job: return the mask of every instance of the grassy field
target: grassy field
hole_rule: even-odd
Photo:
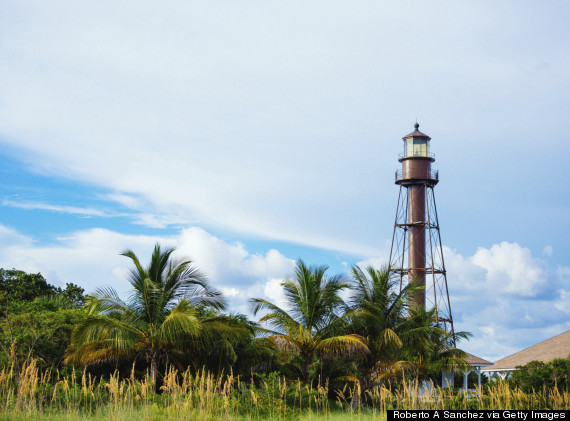
[[[539,391],[533,394],[526,394],[503,383],[491,387],[481,395],[468,396],[448,390],[438,390],[428,398],[422,398],[416,388],[409,386],[394,391],[380,386],[365,394],[358,404],[351,404],[355,391],[349,388],[332,393],[326,384],[314,388],[271,375],[258,382],[245,381],[230,374],[216,377],[204,371],[195,375],[170,371],[165,378],[161,395],[154,394],[148,376],[140,380],[133,378],[120,379],[117,374],[99,381],[89,376],[60,378],[57,372],[41,372],[33,362],[17,378],[11,370],[0,370],[0,420],[129,420],[288,420],[385,420],[387,409],[570,409],[570,397],[568,392],[561,392],[556,389]]]

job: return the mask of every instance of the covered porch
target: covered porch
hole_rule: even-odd
[[[476,391],[479,393],[481,392],[481,382],[482,368],[494,365],[490,362],[481,358],[468,353],[467,354],[465,361],[470,365],[470,369],[462,372],[463,378],[462,390],[468,393],[468,377],[471,372],[475,372],[478,378]],[[455,387],[455,372],[443,372],[442,375],[442,387]]]

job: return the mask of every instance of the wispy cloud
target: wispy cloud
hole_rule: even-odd
[[[520,159],[531,159],[535,171],[562,172],[566,165],[553,163],[551,150],[564,149],[563,126],[567,112],[567,71],[564,19],[549,8],[516,7],[462,4],[453,10],[461,19],[448,19],[447,6],[416,1],[404,6],[367,1],[349,7],[342,2],[296,2],[292,5],[260,1],[220,8],[209,2],[168,5],[136,4],[137,15],[130,14],[134,3],[103,0],[96,7],[65,0],[57,4],[12,2],[3,7],[0,28],[11,40],[0,47],[2,78],[11,82],[0,87],[2,102],[1,142],[21,151],[20,155],[34,170],[114,191],[115,199],[142,214],[132,221],[155,227],[189,223],[256,236],[369,255],[378,252],[378,238],[388,237],[397,193],[391,182],[402,135],[409,131],[416,115],[425,120],[421,128],[434,137],[433,149],[448,167],[441,183],[475,204],[534,181],[532,172],[517,171],[517,183],[501,189],[502,179],[480,170],[482,161],[490,168],[502,168],[516,138]],[[430,20],[438,31],[409,31],[402,37],[401,25],[418,26]],[[474,221],[481,213],[476,205],[461,218]],[[464,189],[474,175],[486,189]],[[79,214],[83,211],[61,207],[57,211]],[[422,64],[420,73],[410,65],[410,61]],[[461,145],[476,145],[466,155]],[[539,110],[526,104],[550,104]],[[516,114],[515,126],[504,123]],[[551,142],[532,142],[537,138],[550,138]],[[550,180],[567,179],[561,173]],[[532,36],[524,29],[533,26]]]
[[[165,228],[173,225],[178,226],[190,221],[182,217],[163,213],[135,212],[121,212],[105,209],[52,204],[38,201],[26,200],[19,200],[8,198],[4,198],[1,205],[26,210],[38,210],[58,213],[63,214],[76,215],[86,218],[96,217],[105,218],[117,218],[122,217],[130,219],[135,224],[152,228]],[[123,204],[120,200],[118,203]],[[134,204],[134,202],[129,203]]]
[[[27,210],[42,210],[66,214],[72,214],[87,217],[104,217],[125,216],[123,215],[110,213],[99,209],[91,208],[85,208],[73,206],[57,205],[35,201],[17,200],[4,198],[1,205]]]

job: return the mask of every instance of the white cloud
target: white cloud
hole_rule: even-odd
[[[249,297],[265,298],[280,306],[287,306],[280,283],[293,273],[295,262],[272,248],[264,254],[251,254],[242,243],[229,243],[197,227],[186,229],[173,236],[126,235],[103,229],[96,229],[74,232],[58,239],[49,245],[39,245],[33,239],[0,224],[0,267],[21,269],[30,272],[41,272],[52,283],[74,282],[82,286],[89,292],[100,286],[111,285],[124,294],[129,288],[127,280],[130,263],[128,259],[118,254],[126,248],[133,249],[143,263],[147,261],[155,243],[159,242],[165,247],[177,247],[176,256],[190,258],[209,278],[212,285],[220,289],[228,296],[230,310],[250,314]],[[464,256],[446,247],[445,252],[452,308],[456,329],[470,331],[475,335],[471,341],[459,345],[467,351],[492,361],[570,328],[569,314],[570,268],[563,266],[553,269],[518,244],[504,242],[488,248],[480,248],[471,256]],[[523,275],[511,268],[509,263],[523,266],[531,275]],[[524,287],[521,292],[512,288],[520,275]]]
[[[33,247],[33,240],[29,237],[21,234],[15,230],[9,227],[0,224],[0,243],[1,249],[5,249],[11,246],[16,245],[21,245],[29,247]]]
[[[90,292],[101,286],[111,285],[121,293],[128,291],[129,285],[127,280],[130,267],[130,260],[118,254],[127,249],[132,249],[144,265],[149,258],[156,241],[164,247],[176,247],[175,257],[190,258],[209,278],[211,285],[223,291],[236,306],[231,309],[247,313],[249,308],[246,302],[249,297],[258,296],[264,292],[264,288],[254,286],[271,282],[277,277],[284,277],[293,271],[294,261],[283,256],[276,250],[270,250],[264,255],[250,254],[242,244],[229,244],[199,228],[185,229],[177,236],[161,236],[127,235],[103,229],[95,229],[75,232],[59,239],[51,245],[36,245],[32,239],[0,224],[0,267],[18,269],[34,273],[41,272],[51,284],[62,285],[66,282],[76,283]]]
[[[223,287],[220,289],[223,294],[228,297],[234,297],[238,295],[240,291],[236,288],[231,288]]]
[[[557,309],[564,312],[568,314],[570,314],[570,291],[563,289],[561,289],[557,292],[559,292],[559,298],[554,304],[556,308]]]
[[[75,214],[88,217],[91,216],[106,217],[111,215],[101,210],[92,208],[84,208],[72,206],[67,206],[55,205],[34,201],[20,200],[4,199],[1,205],[28,210],[44,210],[69,214]]]
[[[549,245],[546,245],[543,250],[543,254],[547,256],[552,256],[553,252],[553,247]]]
[[[249,253],[243,244],[239,243],[230,244],[212,235],[200,228],[195,227],[182,230],[178,238],[176,255],[189,256],[204,273],[219,285],[230,287],[240,287],[249,286],[255,279],[266,279],[286,276],[293,272],[295,261],[287,258],[276,250],[271,249],[264,255]]]
[[[389,258],[385,257],[370,257],[370,258],[357,262],[357,266],[358,266],[363,269],[364,269],[369,266],[371,266],[378,269],[387,266],[389,262],[388,263]]]
[[[0,267],[12,267],[33,273],[41,272],[51,284],[61,285],[67,282],[73,282],[92,292],[95,288],[106,285],[111,285],[121,292],[127,291],[128,285],[126,276],[128,265],[128,260],[118,254],[128,248],[133,249],[135,253],[148,254],[157,240],[166,243],[174,241],[168,238],[145,236],[130,236],[103,229],[93,229],[85,231],[79,231],[58,239],[50,245],[42,245],[36,244],[30,239],[19,237],[19,241],[13,241],[0,249]]]
[[[57,2],[12,2],[3,5],[0,29],[11,41],[0,46],[3,61],[0,76],[11,83],[1,85],[2,108],[1,143],[29,165],[32,171],[88,184],[112,192],[108,198],[141,213],[136,222],[153,227],[182,224],[208,226],[367,256],[378,253],[377,238],[393,215],[395,191],[391,181],[401,138],[419,111],[439,136],[437,150],[455,153],[457,126],[466,123],[460,144],[478,144],[461,161],[463,174],[476,174],[481,161],[503,156],[501,148],[512,149],[509,139],[517,139],[517,147],[540,136],[552,139],[549,145],[532,144],[549,152],[564,143],[556,134],[563,121],[565,116],[566,56],[561,15],[550,10],[462,4],[454,8],[456,19],[449,19],[447,6],[413,2],[403,6],[367,1],[350,6],[341,2],[296,2],[289,4],[255,1],[248,4],[219,6],[210,2],[180,2],[168,5],[102,1],[94,5],[62,0]],[[517,117],[525,138],[505,126],[505,109]],[[401,32],[402,25],[420,26],[428,20],[439,30]],[[541,116],[526,104],[548,103]],[[473,203],[484,203],[476,189],[469,192]],[[422,72],[401,64],[411,61],[422,63]],[[509,54],[504,54],[504,44],[495,40],[508,39]],[[530,21],[535,29],[532,38],[525,29]],[[485,154],[491,146],[495,154]]]
[[[462,290],[476,291],[487,290],[505,293],[523,297],[532,297],[544,293],[549,277],[545,262],[537,258],[532,257],[530,250],[515,243],[502,242],[489,248],[480,247],[473,256],[467,258],[444,246],[444,253],[447,271],[452,275],[457,287]]]
[[[282,288],[281,284],[283,281],[283,279],[271,279],[266,282],[264,289],[264,294],[271,299],[273,303],[283,309],[287,309],[288,306],[286,300],[283,288]]]
[[[530,250],[516,243],[502,242],[487,248],[479,247],[473,255],[465,256],[448,247],[443,247],[451,305],[455,329],[473,333],[472,340],[458,344],[460,347],[475,355],[494,361],[570,328],[568,317],[570,310],[570,267],[551,268],[545,261],[532,255]],[[362,266],[372,263],[374,267],[378,267],[387,260],[383,258],[371,258],[358,264]]]
[[[570,314],[570,267],[559,267],[556,272],[557,277],[561,280],[560,284],[561,288],[558,289],[558,298],[555,302],[555,308],[568,314]]]
[[[456,329],[471,331],[474,336],[471,341],[460,345],[467,351],[492,361],[496,360],[570,328],[567,317],[570,307],[567,303],[567,287],[570,280],[570,268],[562,267],[555,270],[549,267],[546,262],[533,256],[529,249],[514,243],[503,242],[487,248],[479,247],[474,255],[466,257],[444,246],[444,251],[452,309]]]

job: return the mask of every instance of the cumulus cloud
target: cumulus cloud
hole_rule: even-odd
[[[18,235],[8,228],[2,226],[0,240],[4,245],[0,250],[0,267],[12,267],[33,273],[40,272],[45,276],[49,282],[58,285],[62,285],[66,282],[73,282],[85,288],[87,292],[92,292],[95,288],[105,285],[112,285],[122,293],[129,287],[125,276],[128,272],[128,260],[118,254],[128,248],[142,255],[149,254],[154,244],[158,241],[165,243],[174,243],[173,239],[149,236],[126,235],[104,229],[95,229],[75,232],[59,238],[50,245],[39,245],[31,238]],[[12,234],[7,237],[5,235],[6,231]],[[6,241],[11,237],[13,241]]]
[[[551,268],[544,260],[533,256],[530,250],[515,243],[503,242],[487,248],[479,247],[472,256],[464,256],[444,246],[444,252],[453,314],[456,328],[472,332],[474,336],[471,341],[461,346],[469,352],[493,361],[570,328],[570,323],[567,318],[570,307],[567,303],[570,267]]]
[[[558,298],[555,302],[555,308],[568,314],[570,314],[570,267],[558,267],[556,274],[561,281],[559,289],[557,290],[558,294]]]
[[[121,294],[129,290],[127,278],[130,267],[130,260],[118,254],[127,248],[133,250],[144,264],[149,258],[154,244],[158,242],[164,247],[176,247],[176,252],[173,257],[191,259],[197,267],[207,275],[212,285],[226,294],[232,304],[232,310],[248,313],[247,298],[264,294],[264,286],[290,274],[294,267],[294,261],[283,256],[279,251],[272,249],[263,255],[249,253],[241,243],[230,244],[212,235],[200,228],[191,228],[183,230],[175,236],[127,235],[104,229],[95,229],[74,232],[58,239],[51,245],[37,245],[32,238],[23,235],[8,227],[0,225],[0,267],[15,268],[34,273],[41,272],[51,284],[62,285],[66,282],[76,283],[90,292],[101,286],[110,285],[116,288]],[[264,298],[271,298],[275,295],[271,293]]]
[[[473,264],[486,270],[486,278],[492,285],[496,289],[509,293],[522,296],[534,296],[543,291],[547,281],[547,277],[542,262],[538,259],[532,257],[530,250],[515,243],[503,242],[497,245],[493,245],[490,249],[480,248],[477,251],[470,259]]]
[[[487,248],[479,246],[473,255],[464,255],[448,247],[443,247],[451,305],[455,329],[471,332],[473,336],[471,340],[460,344],[463,349],[475,355],[494,361],[570,328],[568,317],[570,310],[570,267],[551,268],[547,262],[538,257],[533,256],[531,250],[516,243],[502,242]],[[388,258],[372,258],[358,263],[362,266],[370,264],[379,268]]]
[[[132,249],[143,262],[147,261],[155,243],[178,249],[173,257],[189,258],[208,276],[212,285],[222,291],[227,297],[232,311],[250,314],[249,298],[258,297],[267,299],[282,307],[287,306],[280,283],[293,273],[295,262],[273,248],[262,254],[251,253],[241,242],[230,243],[198,227],[181,230],[178,234],[169,236],[129,235],[103,229],[95,229],[73,232],[59,238],[47,245],[40,245],[34,239],[6,226],[0,225],[0,267],[21,269],[30,272],[41,272],[52,283],[75,282],[90,292],[100,285],[111,285],[124,294],[129,288],[127,277],[131,262],[118,254],[125,248]],[[472,256],[464,256],[450,248],[444,248],[453,315],[456,329],[472,332],[474,336],[471,341],[460,344],[462,348],[471,353],[493,361],[570,328],[568,317],[570,313],[570,267],[551,268],[546,262],[536,257],[526,248],[514,243],[503,242],[487,248],[478,248]],[[372,264],[379,267],[387,258],[377,258],[360,262],[361,265]]]
[[[284,291],[281,285],[283,281],[282,279],[271,279],[266,282],[264,289],[264,294],[271,299],[273,303],[283,309],[287,309],[287,303],[285,297]]]
[[[443,247],[447,272],[453,276],[455,291],[469,291],[473,292],[485,290],[521,297],[535,297],[550,294],[552,290],[546,287],[553,275],[552,270],[548,269],[546,262],[538,258],[533,257],[530,250],[515,243],[502,242],[489,248],[479,247],[473,256],[466,257],[447,247]]]
[[[282,277],[292,273],[295,264],[294,260],[287,258],[275,249],[268,250],[264,255],[258,254],[250,254],[242,243],[237,242],[231,244],[210,234],[202,228],[195,227],[182,230],[177,239],[177,256],[190,256],[207,276],[219,285],[238,288],[251,285],[252,281],[256,279],[266,279]]]
[[[374,268],[379,268],[387,266],[388,264],[389,257],[388,257],[382,256],[384,257],[371,257],[367,259],[359,261],[356,265],[363,269],[369,266],[376,267]]]

